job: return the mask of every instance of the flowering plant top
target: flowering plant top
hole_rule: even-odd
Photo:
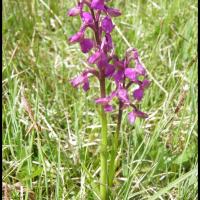
[[[90,67],[85,69],[80,75],[71,80],[71,84],[75,87],[82,86],[83,90],[87,92],[90,88],[89,79],[90,75],[97,77],[100,82],[104,81],[108,79],[114,82],[116,87],[110,94],[103,93],[103,95],[95,100],[96,104],[101,104],[104,108],[105,112],[112,112],[114,109],[112,105],[112,100],[116,97],[119,101],[121,110],[131,107],[132,111],[128,115],[129,122],[133,124],[136,118],[146,118],[147,114],[144,113],[137,108],[134,102],[140,102],[143,98],[145,89],[150,85],[150,81],[147,78],[146,68],[141,63],[138,52],[135,48],[128,49],[125,54],[123,59],[120,59],[115,53],[115,49],[111,34],[115,27],[112,21],[112,17],[117,17],[121,15],[121,13],[118,9],[112,8],[107,5],[109,1],[103,0],[83,0],[78,2],[78,5],[68,11],[68,16],[80,16],[82,24],[78,32],[73,35],[69,38],[69,43],[79,43],[82,53],[90,53],[87,61]],[[87,38],[85,31],[90,28],[94,34],[94,38]],[[131,89],[131,85],[136,85],[137,89]],[[90,11],[85,11],[87,6]],[[134,64],[134,68],[132,65],[132,60]]]

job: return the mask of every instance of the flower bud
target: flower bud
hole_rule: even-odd
[[[80,14],[80,7],[78,6],[73,8],[72,8],[68,11],[67,15],[68,13],[68,16],[76,16]]]

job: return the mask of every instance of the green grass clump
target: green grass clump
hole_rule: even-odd
[[[23,0],[9,1],[3,0],[3,60],[2,101],[3,155],[3,172],[4,194],[9,195],[14,199],[20,199],[23,187],[25,199],[30,199],[32,194],[37,200],[44,199],[98,199],[98,191],[94,190],[99,180],[99,144],[100,122],[93,101],[98,94],[98,85],[92,79],[93,88],[86,94],[80,90],[75,90],[69,83],[69,79],[79,73],[85,66],[85,58],[76,45],[69,46],[66,39],[77,30],[80,20],[66,18],[66,11],[74,5],[76,1],[31,0],[27,1]],[[152,81],[151,87],[146,91],[144,100],[141,109],[149,114],[148,121],[137,120],[133,127],[127,121],[127,113],[123,114],[122,131],[120,137],[120,145],[119,156],[122,162],[116,174],[115,187],[110,188],[113,198],[117,200],[167,199],[193,200],[197,199],[197,55],[197,1],[175,0],[135,0],[118,0],[110,3],[122,11],[123,15],[115,19],[116,28],[113,35],[118,54],[121,58],[128,46],[136,47],[142,56],[142,60],[148,70],[149,77]],[[113,113],[109,118],[109,129],[111,134],[116,121]]]

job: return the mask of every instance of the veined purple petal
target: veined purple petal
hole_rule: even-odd
[[[114,28],[114,26],[110,17],[106,16],[102,21],[102,29],[103,29],[105,33],[111,33]]]
[[[106,7],[106,10],[109,15],[113,17],[117,17],[121,15],[121,14],[120,10],[113,8]]]
[[[83,53],[88,53],[93,47],[93,40],[89,39],[83,39],[80,43],[81,49]]]
[[[93,19],[91,14],[88,12],[83,12],[81,18],[82,16],[83,21],[87,24],[89,24],[93,23]]]
[[[137,74],[135,70],[135,69],[130,68],[126,68],[125,71],[125,76],[131,80],[135,82],[137,82]]]
[[[143,97],[144,93],[143,89],[141,88],[137,89],[133,92],[133,94],[134,98],[138,101],[141,101]]]
[[[104,0],[92,0],[91,7],[93,9],[102,10],[106,9],[104,7]]]
[[[78,16],[76,15],[80,14],[80,6],[76,6],[78,7],[71,8],[68,12],[68,14],[67,12],[68,16]]]
[[[69,40],[70,43],[74,43],[79,42],[83,39],[84,35],[84,32],[80,31],[81,32],[78,32],[70,37]]]
[[[114,110],[112,106],[108,104],[104,106],[104,111],[107,112],[112,112]]]
[[[101,52],[98,51],[96,52],[89,57],[88,60],[89,63],[92,64],[96,63],[100,58],[101,56]]]
[[[135,113],[134,112],[130,112],[128,115],[128,117],[130,124],[134,124],[136,117]]]

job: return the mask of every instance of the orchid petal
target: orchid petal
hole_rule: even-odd
[[[103,29],[105,33],[111,33],[114,28],[114,26],[110,17],[106,16],[102,21],[102,29]]]
[[[104,7],[104,0],[92,0],[91,7],[93,9],[102,10],[106,9]]]
[[[81,49],[83,53],[88,53],[93,47],[93,40],[89,39],[83,39],[80,43]]]

